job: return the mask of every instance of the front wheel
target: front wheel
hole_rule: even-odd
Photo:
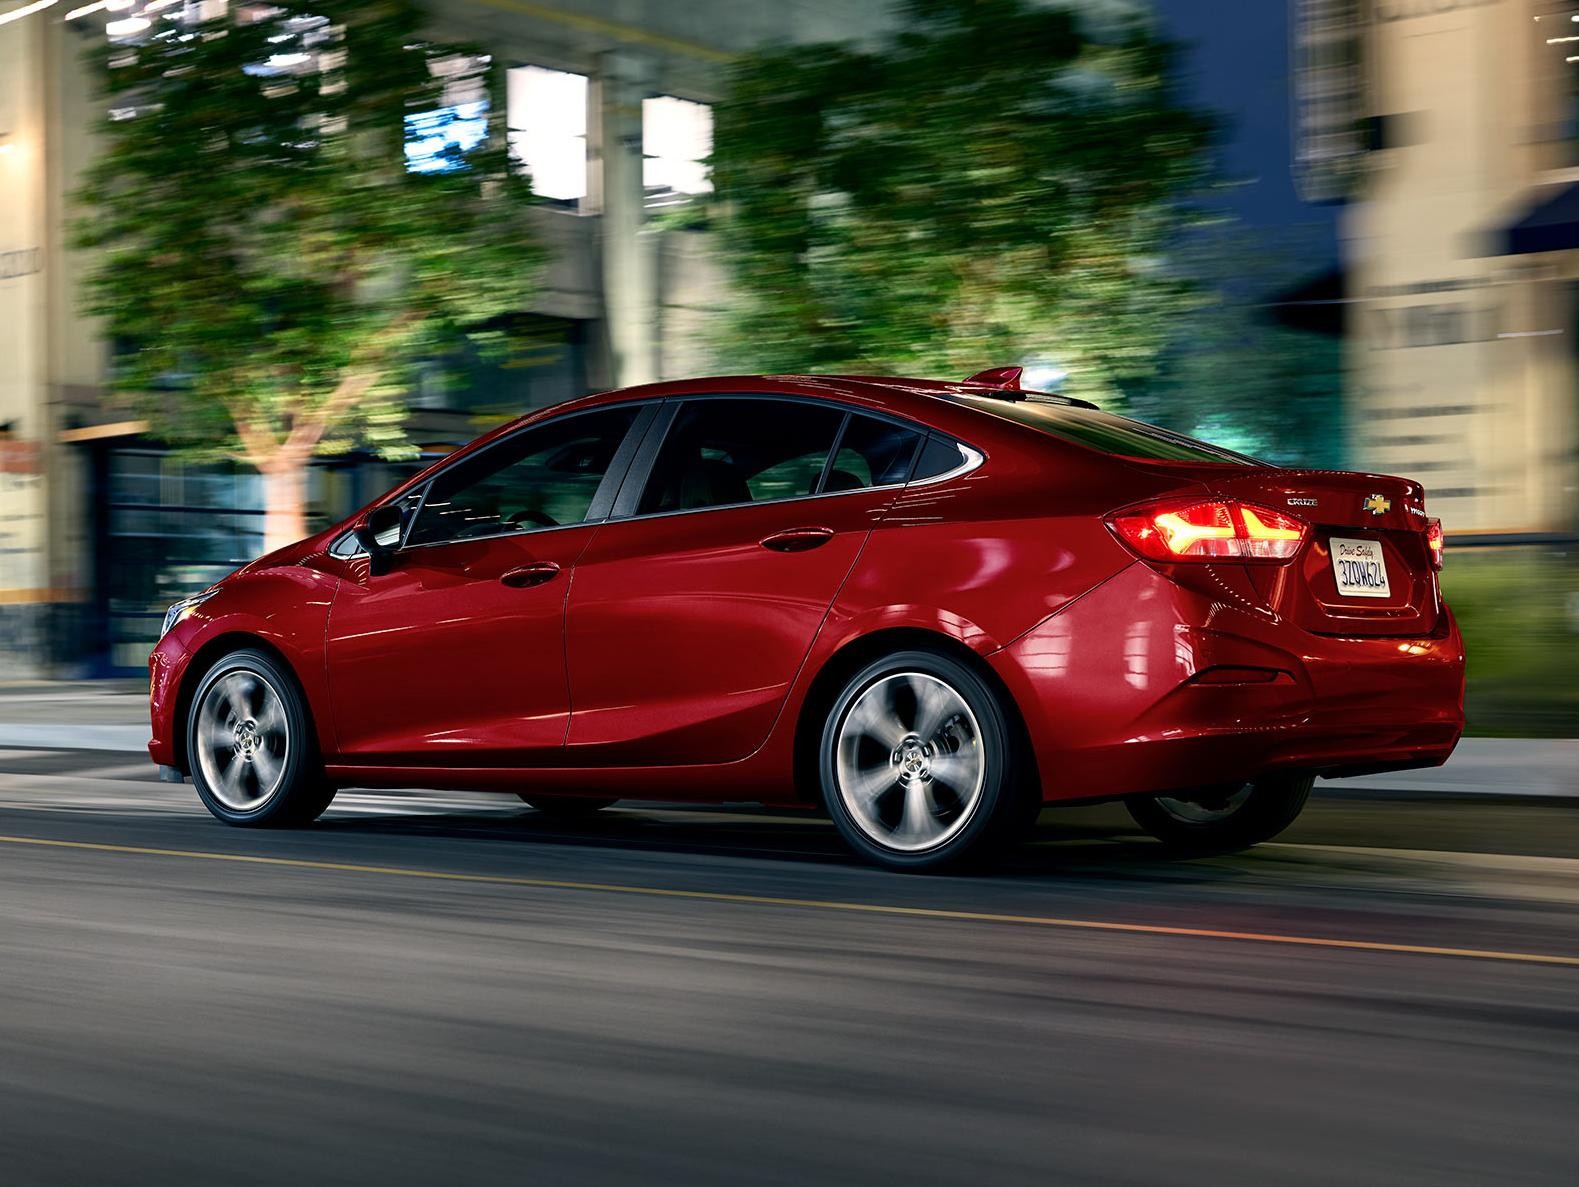
[[[858,853],[888,868],[910,871],[934,871],[980,859],[1013,835],[1034,792],[1014,769],[1014,735],[1001,696],[970,668],[948,656],[924,651],[907,651],[881,658],[854,675],[834,702],[820,739],[819,772],[825,803],[844,840]]]
[[[1278,835],[1296,819],[1306,803],[1315,778],[1309,773],[1268,776],[1245,784],[1164,795],[1133,796],[1125,801],[1130,814],[1143,829],[1176,850],[1193,853],[1219,853],[1245,849]]]
[[[327,808],[335,793],[324,777],[303,696],[290,673],[277,661],[260,651],[245,649],[227,654],[205,673],[193,697],[187,723],[188,764],[199,798],[215,817],[234,826],[285,827],[309,824]]]

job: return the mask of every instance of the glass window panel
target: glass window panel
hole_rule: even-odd
[[[636,415],[636,407],[623,407],[564,418],[524,431],[437,474],[406,543],[429,544],[480,538],[582,522],[617,450]]]
[[[727,398],[691,401],[683,407],[666,436],[638,509],[641,514],[689,510],[813,495],[845,413],[828,406],[772,399]]]
[[[905,482],[922,435],[918,430],[863,416],[853,416],[842,439],[824,490],[830,492]]]

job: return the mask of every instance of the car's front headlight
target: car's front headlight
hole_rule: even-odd
[[[166,612],[160,634],[161,638],[191,614],[196,608],[213,595],[214,591],[210,590],[189,598],[184,599],[170,606]]]

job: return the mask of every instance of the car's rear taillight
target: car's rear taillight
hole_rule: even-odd
[[[1440,520],[1434,518],[1427,521],[1426,534],[1426,540],[1433,569],[1438,570],[1443,569],[1445,548],[1445,537]]]
[[[1309,528],[1303,521],[1273,509],[1232,500],[1184,501],[1180,500],[1125,510],[1114,515],[1107,522],[1121,540],[1143,558],[1166,562],[1215,561],[1283,562],[1297,555]]]

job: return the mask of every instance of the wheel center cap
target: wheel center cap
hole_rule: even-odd
[[[893,754],[892,761],[897,770],[900,779],[905,782],[918,777],[923,778],[929,777],[932,748],[916,737],[910,736],[903,741]]]
[[[250,719],[238,723],[235,729],[234,751],[246,760],[251,761],[258,747],[258,737],[256,723]]]

